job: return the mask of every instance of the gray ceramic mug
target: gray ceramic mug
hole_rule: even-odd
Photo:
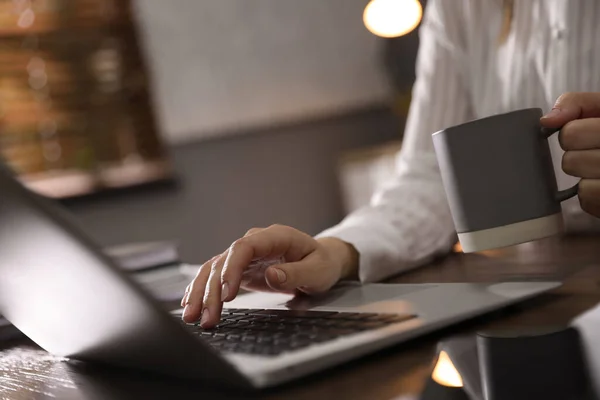
[[[539,239],[560,233],[564,229],[560,202],[577,195],[578,185],[562,191],[558,191],[548,140],[559,129],[547,130],[541,127],[540,119],[543,114],[540,108],[532,108],[496,115],[448,128],[433,134],[433,141],[448,201],[463,252],[471,252],[503,247]]]

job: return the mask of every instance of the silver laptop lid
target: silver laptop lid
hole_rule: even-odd
[[[67,213],[52,201],[30,192],[19,183],[11,171],[0,163],[0,313],[41,347],[57,355],[150,369],[178,375],[221,380],[244,385],[246,381],[231,366],[201,342],[185,331],[184,327],[165,311],[144,291],[119,270],[78,227]]]

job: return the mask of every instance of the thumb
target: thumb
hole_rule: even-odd
[[[323,268],[323,261],[317,261],[316,257],[309,256],[300,261],[274,265],[268,268],[265,273],[267,284],[273,289],[279,291],[291,291],[302,287],[307,288],[312,292],[318,292],[325,291],[331,287],[332,283],[337,282],[332,278],[330,280],[328,276],[329,268]]]
[[[550,112],[541,118],[542,125],[549,128],[560,128],[570,121],[578,119],[587,118],[600,117],[600,93],[586,92],[570,92],[562,95],[558,98]]]

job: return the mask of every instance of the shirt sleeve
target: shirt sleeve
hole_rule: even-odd
[[[448,252],[456,241],[456,234],[444,191],[434,150],[431,135],[438,130],[472,119],[472,109],[465,77],[468,72],[464,67],[466,51],[462,11],[458,1],[429,0],[420,30],[420,44],[416,67],[416,77],[402,148],[397,158],[395,178],[374,195],[369,205],[350,214],[339,224],[321,233],[316,237],[336,237],[353,245],[359,253],[359,279],[363,282],[373,282],[424,264],[443,252]]]

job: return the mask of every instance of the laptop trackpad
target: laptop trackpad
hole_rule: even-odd
[[[409,294],[433,288],[437,286],[433,284],[396,285],[392,284],[370,284],[364,285],[348,283],[336,287],[325,293],[313,295],[299,295],[295,296],[275,293],[251,293],[243,295],[225,306],[229,308],[274,308],[311,309],[316,307],[339,308],[358,308],[369,305],[402,301]]]

